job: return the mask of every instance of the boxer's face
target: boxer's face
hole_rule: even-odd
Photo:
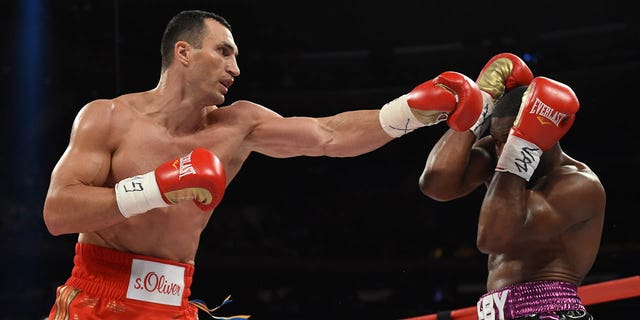
[[[201,48],[190,47],[191,52],[189,68],[190,76],[190,82],[200,88],[202,93],[206,95],[211,104],[218,105],[224,102],[225,96],[234,81],[234,78],[241,73],[237,64],[236,56],[238,51],[231,33],[228,29],[218,22],[212,19],[206,19],[207,31],[203,36]]]

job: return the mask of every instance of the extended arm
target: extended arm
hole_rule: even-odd
[[[317,118],[301,117],[273,118],[263,122],[255,128],[250,136],[253,150],[274,157],[284,158],[303,155],[308,156],[318,156],[347,157],[359,155],[374,150],[387,143],[393,139],[380,126],[378,118],[379,110],[360,110],[344,112],[330,117]]]
[[[386,104],[379,110],[364,110],[350,111],[323,118],[296,117],[284,118],[275,115],[269,116],[259,122],[246,139],[252,150],[276,157],[288,157],[304,155],[315,156],[350,157],[373,151],[395,138],[411,132],[415,129],[445,121],[459,130],[468,130],[475,121],[481,110],[482,96],[476,84],[465,76],[454,72],[446,72],[418,86],[409,93]]]

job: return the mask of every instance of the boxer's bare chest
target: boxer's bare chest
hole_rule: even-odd
[[[244,134],[241,128],[223,124],[212,126],[186,134],[173,134],[165,128],[146,121],[136,121],[125,134],[123,134],[112,157],[111,170],[113,181],[118,181],[123,178],[153,170],[163,162],[183,156],[198,147],[203,147],[213,152],[222,162],[227,172],[227,179],[230,181],[240,168],[250,152],[243,149]]]

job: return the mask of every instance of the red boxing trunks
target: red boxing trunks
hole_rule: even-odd
[[[48,320],[77,319],[152,319],[156,320],[173,319],[196,320],[198,309],[188,301],[195,266],[146,256],[132,254],[87,244],[77,243],[72,274],[65,284],[57,288],[55,303],[50,312]]]

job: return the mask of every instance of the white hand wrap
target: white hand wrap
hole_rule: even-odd
[[[537,167],[540,161],[540,158],[543,152],[539,147],[532,143],[516,136],[510,134],[507,139],[497,163],[495,171],[504,172],[509,172],[517,175],[528,181]]]
[[[483,99],[483,109],[481,114],[476,122],[470,129],[476,136],[478,139],[482,137],[486,130],[489,126],[491,121],[491,116],[495,107],[495,102],[490,94],[486,92],[481,91]]]
[[[155,178],[155,173],[152,171],[145,174],[126,178],[117,183],[115,186],[116,199],[118,207],[122,215],[128,218],[155,208],[170,206],[163,200]]]
[[[417,119],[410,109],[407,100],[409,94],[405,94],[389,102],[382,107],[379,113],[379,120],[382,127],[389,136],[396,138],[411,132],[415,129],[426,126]]]

